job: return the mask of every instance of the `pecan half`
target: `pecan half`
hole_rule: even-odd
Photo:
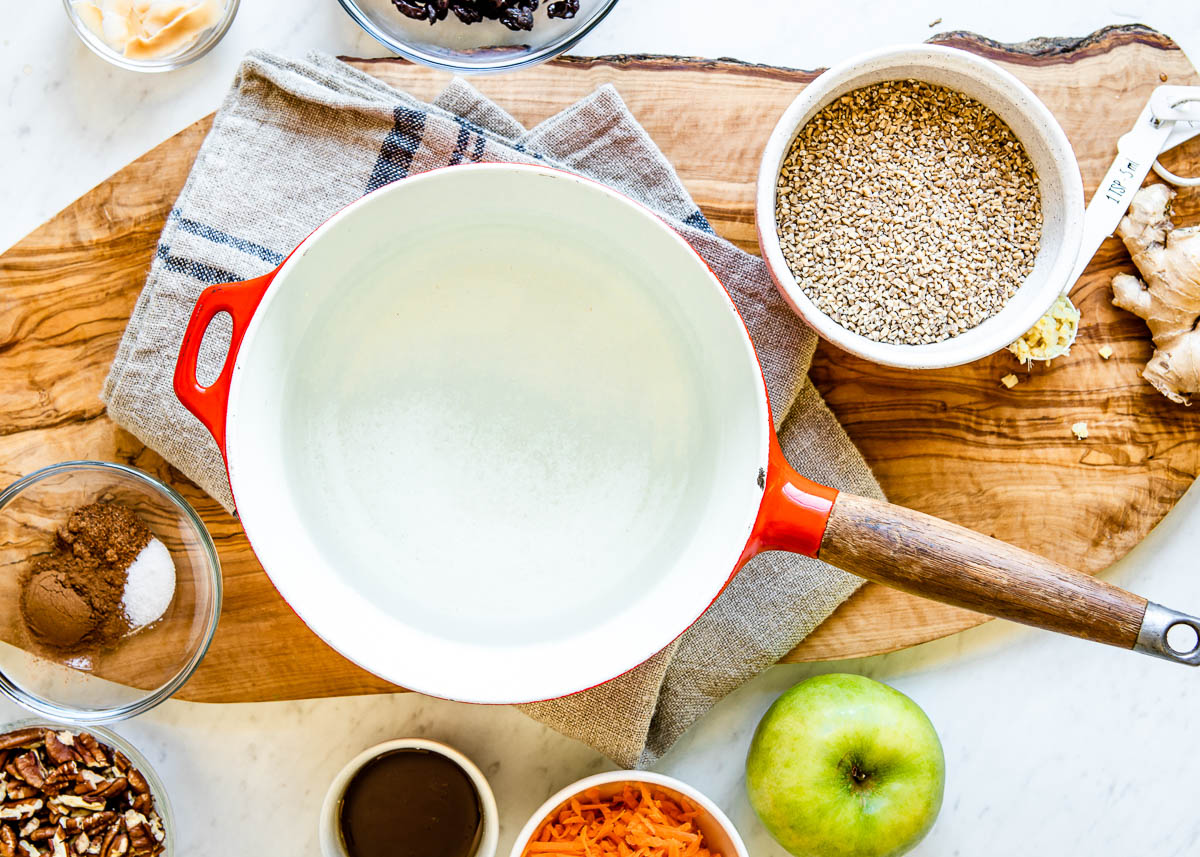
[[[44,807],[44,801],[40,799],[27,799],[20,801],[10,801],[0,804],[0,820],[22,820],[30,817]]]
[[[62,819],[60,825],[64,831],[70,834],[85,833],[95,836],[110,827],[117,821],[117,814],[112,811],[105,811],[81,818],[75,817],[67,817]]]
[[[63,794],[50,799],[52,805],[56,804],[73,810],[77,809],[86,810],[93,812],[103,811],[106,806],[104,801],[96,801],[88,799],[78,795],[70,794]]]
[[[124,819],[132,847],[132,854],[150,854],[154,853],[158,844],[151,829],[147,818],[131,808],[125,812]]]
[[[5,750],[31,746],[35,744],[41,740],[43,730],[39,728],[27,728],[0,735],[0,750]]]
[[[92,801],[107,801],[108,799],[116,797],[129,789],[129,783],[127,779],[123,777],[122,778],[107,782],[99,788],[91,791],[84,794],[84,799]]]
[[[27,783],[17,780],[8,783],[5,792],[8,800],[21,800],[33,797],[38,794],[38,789]]]
[[[76,759],[77,755],[72,746],[67,745],[53,729],[45,729],[44,734],[44,744],[47,757],[57,766]],[[69,736],[65,731],[62,735]]]
[[[31,750],[18,756],[12,760],[12,764],[20,778],[30,785],[38,789],[44,788],[47,773],[38,754]]]
[[[131,840],[130,836],[124,833],[117,833],[114,837],[103,846],[101,850],[101,857],[123,857],[129,852],[130,848]]]
[[[107,855],[112,847],[112,844],[118,835],[123,833],[123,822],[119,819],[111,825],[106,832],[102,840],[100,850],[100,855]]]
[[[17,837],[12,828],[8,825],[0,825],[0,857],[15,857],[17,845]]]
[[[140,795],[149,793],[150,789],[149,784],[141,773],[135,768],[130,767],[125,775],[133,791]]]
[[[80,778],[79,770],[76,761],[70,761],[58,766],[48,775],[42,789],[48,794],[55,794],[73,788]]]
[[[48,804],[46,813],[48,821],[53,824],[60,824],[61,819],[62,819],[68,815],[63,809],[52,804]]]
[[[75,738],[75,749],[84,763],[89,767],[102,767],[108,764],[107,756],[98,740],[89,732],[80,732]]]

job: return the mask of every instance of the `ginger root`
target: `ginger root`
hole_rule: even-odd
[[[1143,377],[1171,401],[1190,406],[1192,395],[1200,394],[1200,226],[1176,228],[1169,218],[1169,205],[1176,192],[1162,184],[1154,184],[1139,190],[1132,200],[1129,211],[1118,226],[1117,234],[1124,242],[1144,280],[1127,274],[1118,274],[1113,279],[1114,304],[1144,319],[1149,327],[1156,350],[1143,371]]]

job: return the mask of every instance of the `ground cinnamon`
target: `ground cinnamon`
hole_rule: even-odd
[[[120,503],[94,503],[77,508],[57,533],[53,550],[35,558],[24,581],[21,600],[22,615],[33,636],[46,646],[60,650],[103,648],[116,642],[130,630],[122,605],[128,568],[152,537],[151,532],[132,510]]]

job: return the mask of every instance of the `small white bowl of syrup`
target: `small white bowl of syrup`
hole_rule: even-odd
[[[498,815],[493,793],[481,771],[466,757],[449,746],[426,739],[396,739],[369,748],[352,759],[333,780],[322,807],[318,836],[323,857],[494,857],[498,839]]]

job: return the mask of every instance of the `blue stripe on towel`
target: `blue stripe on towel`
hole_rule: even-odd
[[[182,216],[177,209],[173,209],[169,216],[169,220],[177,224],[182,230],[191,234],[222,245],[229,246],[274,265],[281,264],[285,256],[256,243],[234,236],[215,228]]]
[[[459,121],[460,128],[455,147],[452,153],[449,163],[451,165],[457,165],[461,163],[467,147],[470,141],[472,130],[466,122]]]
[[[427,116],[425,112],[397,106],[394,111],[395,125],[386,136],[381,146],[380,152],[366,186],[367,193],[407,176],[413,158],[420,145],[425,126]]]
[[[683,220],[685,223],[710,234],[717,234],[701,211],[697,210]]]
[[[168,271],[179,273],[192,277],[208,285],[216,285],[240,281],[247,278],[223,269],[181,257],[172,255],[168,245],[160,243],[156,252],[157,257],[164,265]]]
[[[528,155],[532,157],[536,160],[543,160],[544,156],[537,152],[530,152],[523,143],[518,142],[513,144],[513,148],[520,153]]]
[[[486,139],[483,135],[478,135],[475,141],[474,151],[472,152],[471,159],[475,162],[481,161],[485,153]]]

